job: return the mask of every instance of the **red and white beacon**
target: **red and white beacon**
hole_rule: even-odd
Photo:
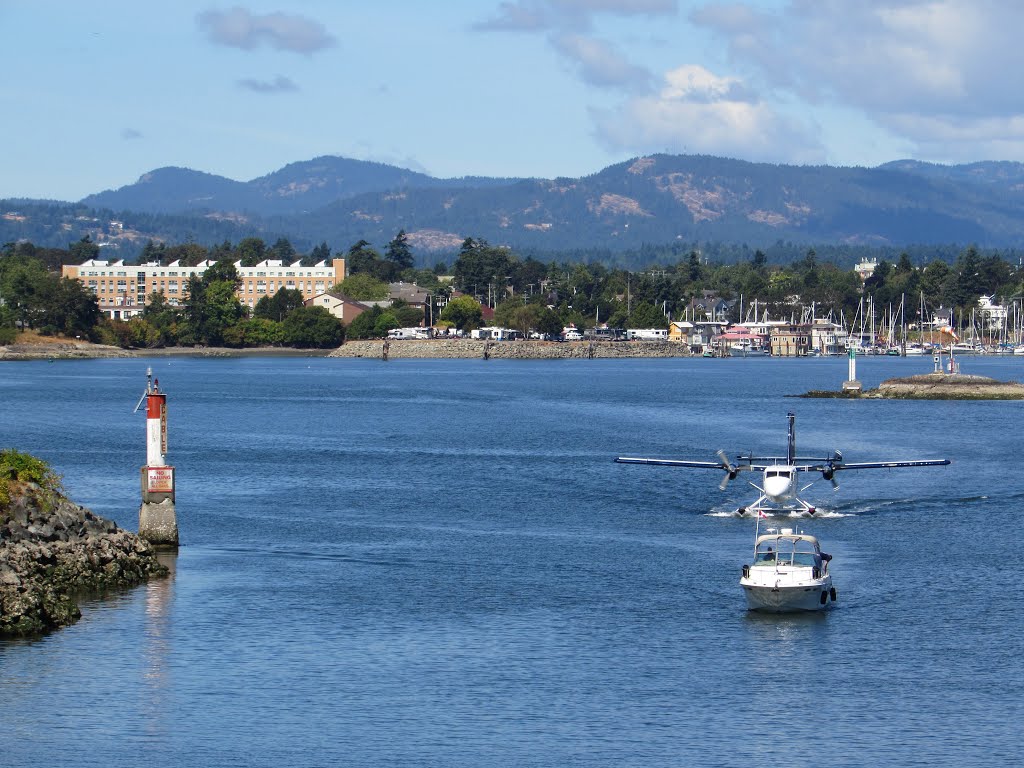
[[[178,531],[176,523],[174,467],[166,463],[167,444],[167,395],[159,391],[159,381],[152,378],[152,369],[147,367],[147,383],[146,390],[136,409],[142,405],[142,399],[146,400],[146,465],[142,467],[142,501],[139,518],[139,535],[154,545],[178,547]]]

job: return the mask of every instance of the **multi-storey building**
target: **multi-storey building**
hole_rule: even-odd
[[[176,261],[165,266],[154,263],[133,266],[117,261],[90,260],[80,265],[65,265],[62,270],[65,277],[78,280],[95,293],[101,311],[115,319],[125,319],[142,314],[149,296],[155,292],[162,293],[167,303],[174,306],[186,303],[189,277],[202,275],[214,262],[208,260],[189,268]],[[299,261],[288,265],[278,260],[267,260],[253,267],[243,267],[240,262],[234,263],[241,280],[236,294],[243,305],[252,309],[262,296],[272,296],[281,289],[299,290],[305,300],[328,291],[345,278],[345,259],[337,258],[328,263],[323,261],[311,267],[303,267]]]

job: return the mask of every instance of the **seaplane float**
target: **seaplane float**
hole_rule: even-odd
[[[761,485],[749,482],[761,494],[754,502],[736,509],[737,515],[752,516],[756,519],[753,563],[744,565],[740,582],[750,610],[773,612],[813,611],[825,609],[835,604],[837,597],[829,569],[831,556],[823,552],[817,537],[789,528],[760,528],[761,520],[776,514],[813,516],[818,510],[799,496],[819,478],[800,486],[799,475],[818,473],[838,490],[835,472],[860,469],[887,469],[949,465],[949,459],[900,460],[848,463],[838,450],[824,456],[806,457],[797,455],[795,441],[795,415],[790,411],[788,418],[788,445],[786,456],[761,456],[740,453],[733,463],[722,449],[717,452],[718,462],[650,458],[616,457],[615,462],[626,464],[642,464],[719,470],[725,473],[719,486],[722,491],[742,472],[761,471]]]

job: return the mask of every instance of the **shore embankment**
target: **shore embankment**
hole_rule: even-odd
[[[878,388],[864,393],[862,397],[871,398],[903,399],[1014,400],[1024,399],[1024,385],[1017,382],[996,380],[988,377],[973,375],[932,373],[907,377],[890,379],[882,382]]]
[[[30,343],[17,343],[5,346],[0,346],[0,360],[13,360],[83,359],[106,358],[122,358],[135,356],[133,351],[122,349],[118,347],[84,342],[57,342],[44,344]]]
[[[817,390],[808,392],[800,397],[813,398],[874,399],[955,400],[1024,400],[1024,385],[1011,381],[1000,381],[984,376],[960,374],[931,373],[906,377],[894,378],[883,381],[877,388],[862,392],[837,390]]]
[[[654,358],[687,357],[692,354],[686,344],[665,341],[593,342],[494,341],[469,339],[434,339],[430,340],[388,340],[388,358],[471,359],[475,358],[522,359]],[[285,347],[228,348],[224,347],[179,347],[127,349],[84,342],[19,343],[0,347],[0,361],[56,360],[71,359],[160,357],[305,357],[382,358],[384,354],[384,339],[347,341],[338,349],[300,349]]]
[[[430,340],[394,340],[387,342],[387,357],[392,358],[468,359],[551,359],[648,358],[686,357],[691,354],[686,344],[659,341],[577,342],[511,341],[492,341],[469,339],[434,339]],[[330,353],[329,357],[370,358],[383,358],[386,343],[381,340],[349,341]]]
[[[179,347],[128,349],[84,342],[68,342],[64,343],[30,344],[19,343],[0,347],[0,361],[52,360],[157,357],[235,357],[252,356],[275,357],[325,357],[333,350],[328,349],[299,349],[284,347],[230,348],[224,347]]]
[[[37,635],[72,623],[81,616],[76,597],[134,585],[168,572],[157,560],[155,551],[146,541],[71,501],[58,492],[44,489],[33,483],[12,483],[13,490],[0,506],[0,637]]]

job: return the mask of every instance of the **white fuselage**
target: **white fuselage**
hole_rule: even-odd
[[[789,500],[795,497],[797,491],[796,484],[796,477],[797,473],[795,467],[783,465],[774,465],[765,468],[763,472],[762,485],[764,495],[773,502],[781,502]]]

